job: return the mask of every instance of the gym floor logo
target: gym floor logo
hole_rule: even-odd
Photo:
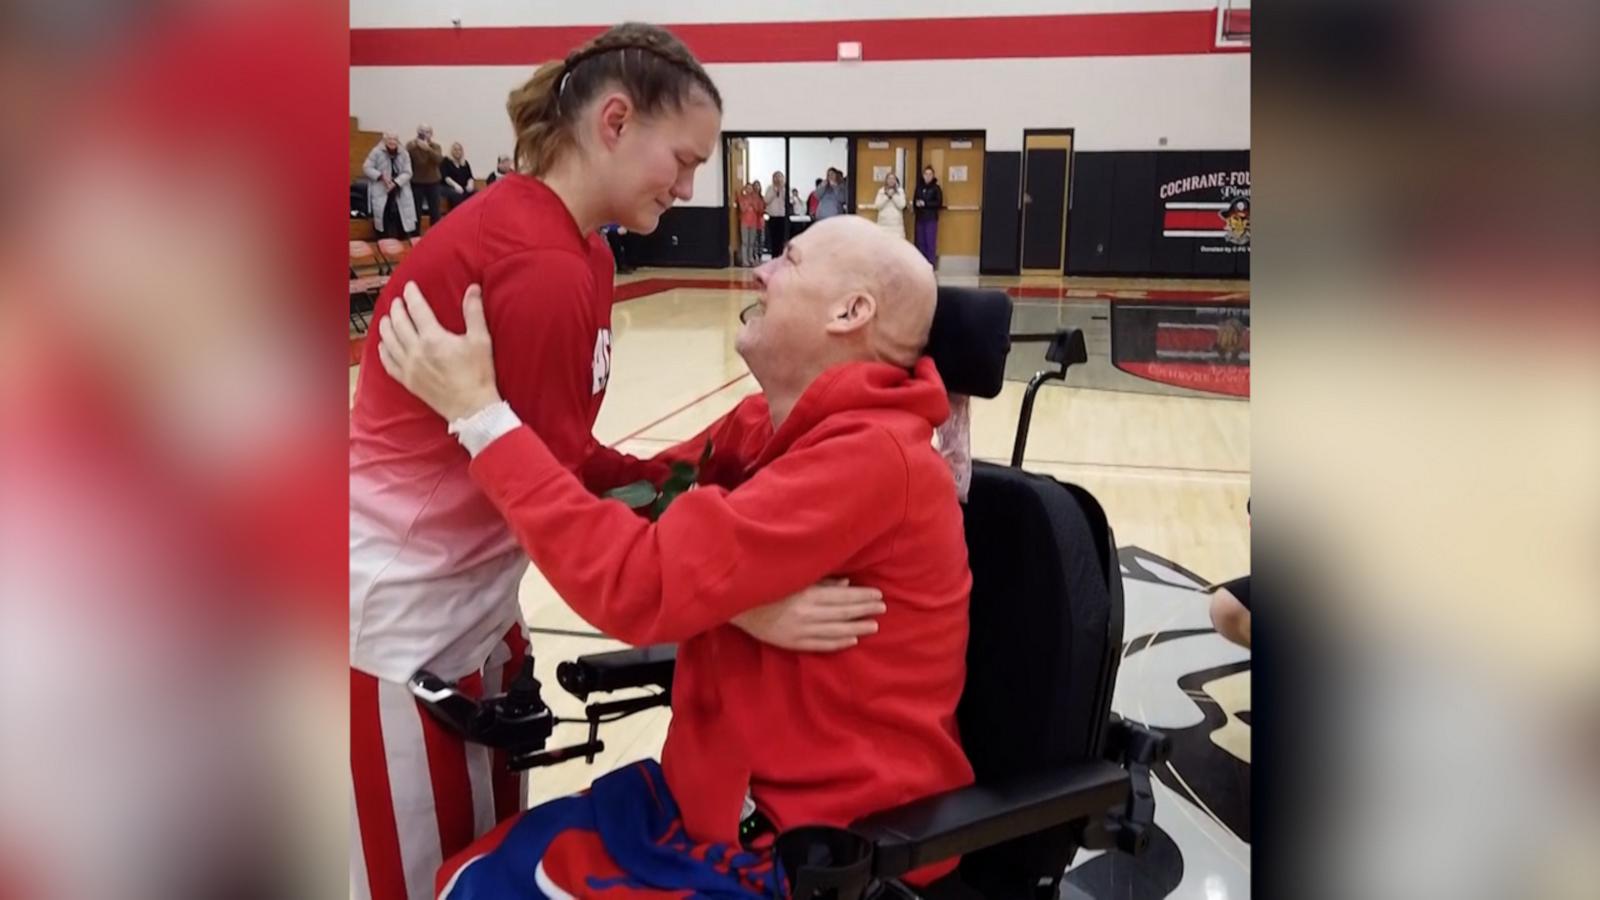
[[[1211,305],[1180,305],[1169,303],[1113,302],[1111,308],[1111,361],[1115,367],[1134,376],[1172,386],[1227,396],[1249,397],[1250,389],[1251,332],[1248,299],[1236,301],[1211,301]]]
[[[1166,733],[1174,745],[1169,763],[1152,770],[1157,822],[1147,852],[1137,859],[1118,853],[1079,853],[1066,881],[1090,896],[1137,900],[1250,895],[1250,653],[1216,634],[1210,622],[1206,579],[1137,546],[1120,547],[1118,554],[1124,583],[1124,642],[1113,708],[1118,714]]]

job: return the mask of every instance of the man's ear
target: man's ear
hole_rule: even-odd
[[[599,135],[602,145],[609,149],[615,148],[625,127],[633,123],[635,110],[633,102],[625,93],[618,91],[604,95],[600,101],[599,114]]]
[[[846,334],[859,330],[876,316],[876,300],[870,294],[858,292],[847,295],[834,305],[830,312],[830,317],[825,330],[831,334]]]

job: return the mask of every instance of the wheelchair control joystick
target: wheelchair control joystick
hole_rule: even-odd
[[[518,673],[504,694],[480,700],[461,692],[457,686],[423,669],[410,680],[411,691],[426,708],[452,730],[472,742],[509,752],[508,766],[514,771],[552,765],[579,757],[592,761],[606,747],[594,734],[596,726],[591,715],[590,740],[571,747],[545,748],[558,721],[543,700],[541,683],[534,677],[534,658],[527,654],[522,660]]]
[[[540,682],[533,676],[534,659],[531,655],[523,656],[521,668],[511,684],[505,696],[503,712],[507,718],[519,721],[540,716],[549,712],[542,700]]]

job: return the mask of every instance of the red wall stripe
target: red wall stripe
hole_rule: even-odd
[[[835,62],[838,42],[861,41],[865,61],[1083,57],[1248,52],[1248,48],[1215,48],[1216,17],[1212,10],[967,18],[681,24],[668,26],[706,63]],[[356,29],[351,32],[351,66],[535,65],[562,56],[608,26],[594,25],[481,28],[398,28]]]

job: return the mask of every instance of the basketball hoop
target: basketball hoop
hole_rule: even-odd
[[[1251,0],[1218,0],[1215,43],[1217,48],[1249,48],[1251,44]]]

